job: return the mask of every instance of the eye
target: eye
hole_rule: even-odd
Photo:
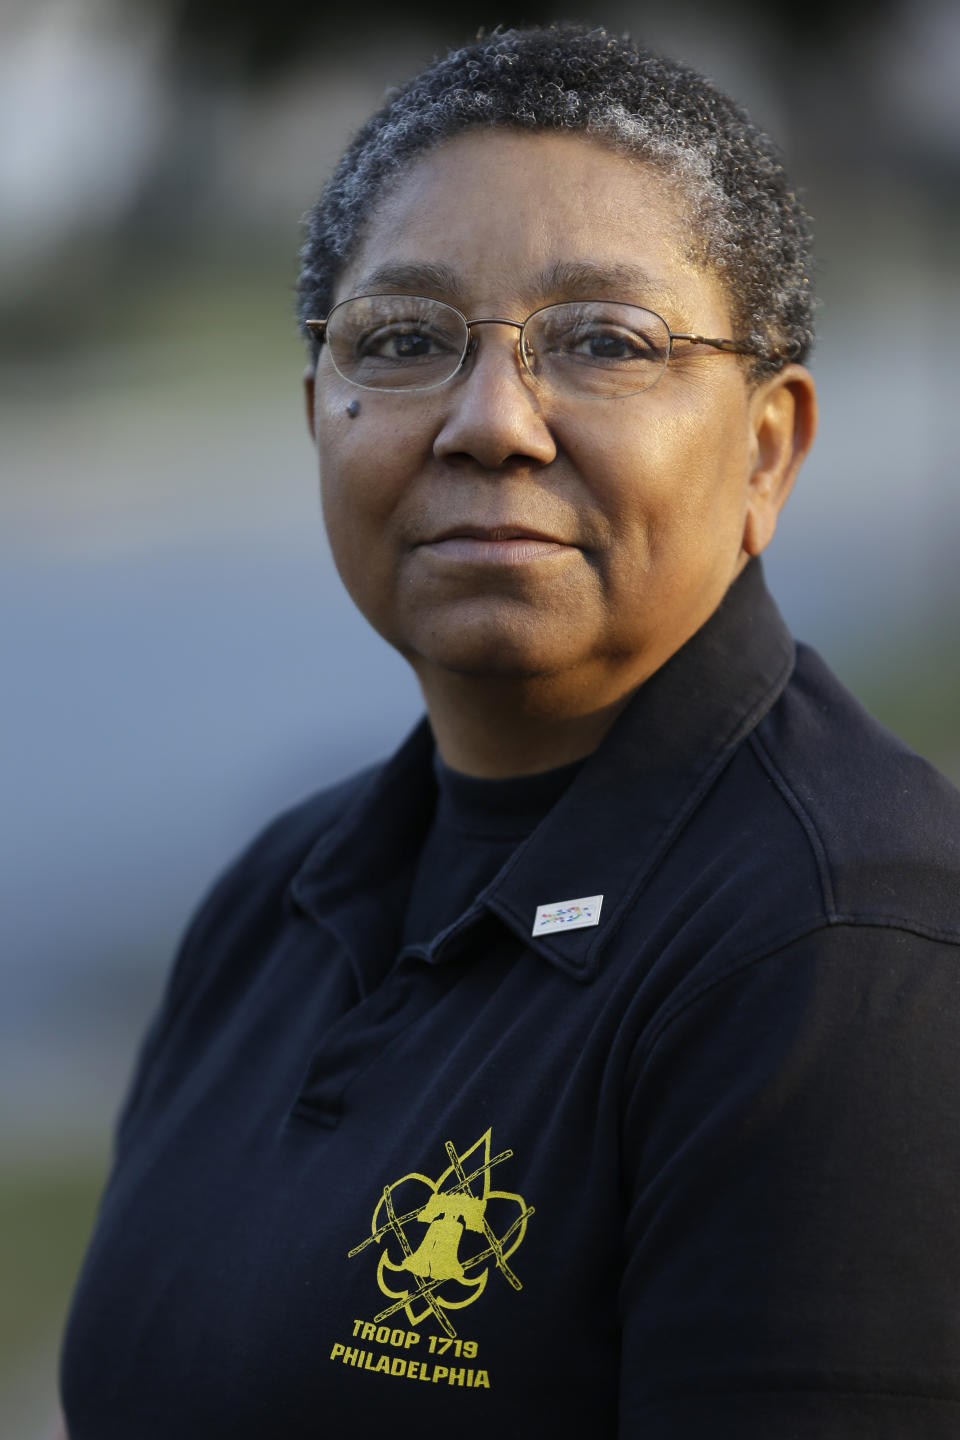
[[[553,341],[552,347],[561,358],[601,366],[638,366],[647,363],[662,365],[668,340],[663,325],[651,316],[653,323],[644,323],[645,312],[634,310],[629,319],[616,315],[599,314],[595,312],[580,316],[563,330]]]
[[[327,338],[337,367],[351,379],[359,370],[365,375],[379,372],[427,369],[458,362],[466,340],[465,326],[461,316],[450,307],[423,297],[386,295],[352,298],[333,309],[327,329]],[[374,383],[372,379],[360,378],[360,383]]]
[[[577,327],[566,336],[560,348],[570,355],[603,362],[632,361],[651,358],[655,353],[655,348],[647,337],[637,331],[616,325],[600,325],[593,323]]]
[[[416,361],[449,354],[451,350],[456,348],[452,337],[420,324],[401,322],[382,326],[356,339],[356,354],[358,358],[381,358],[395,362]]]
[[[669,344],[669,331],[659,316],[640,307],[614,302],[582,302],[546,307],[536,318],[536,333],[532,340],[532,350],[540,356],[544,365],[637,373],[648,368],[664,366]]]
[[[466,348],[467,330],[463,316],[453,308],[431,298],[390,294],[354,297],[334,307],[328,320],[326,335],[333,364],[343,377],[366,388],[429,389],[455,374]]]

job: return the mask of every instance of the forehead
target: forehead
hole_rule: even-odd
[[[582,136],[485,130],[458,136],[419,157],[375,207],[362,233],[360,245],[339,280],[336,298],[387,290],[435,294],[469,310],[476,306],[535,305],[557,299],[613,296],[652,306],[674,323],[696,313],[698,325],[725,318],[727,310],[720,280],[690,258],[689,225],[680,189],[660,172]]]

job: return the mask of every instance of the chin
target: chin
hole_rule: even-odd
[[[428,642],[406,651],[416,670],[423,666],[455,674],[478,678],[523,680],[546,676],[568,669],[574,659],[567,626],[559,636],[540,633],[537,625],[474,625],[463,623],[431,634]]]
[[[459,647],[451,652],[433,652],[420,658],[422,663],[434,669],[466,677],[511,680],[530,680],[553,674],[564,667],[562,663],[552,663],[545,657],[510,648]]]

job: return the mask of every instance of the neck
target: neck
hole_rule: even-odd
[[[578,706],[567,693],[561,706],[549,679],[525,680],[449,674],[419,677],[440,757],[452,769],[481,778],[508,778],[549,770],[582,759],[596,749],[630,698],[630,692],[598,708],[592,708],[590,695],[582,696]]]

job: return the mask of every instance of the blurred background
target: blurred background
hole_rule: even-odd
[[[797,8],[743,0],[481,10],[430,0],[406,9],[377,0],[355,13],[279,0],[3,0],[0,9],[0,790],[0,1433],[40,1437],[52,1413],[58,1332],[107,1161],[110,1127],[136,1043],[187,915],[216,871],[272,813],[334,777],[390,749],[420,710],[406,670],[349,609],[321,538],[313,460],[299,397],[303,359],[291,316],[299,221],[347,139],[390,84],[484,26],[565,18],[601,22],[689,60],[731,90],[777,138],[817,224],[822,432],[768,556],[768,577],[796,634],[815,643],[871,709],[949,774],[960,780],[958,405],[952,385],[960,312],[956,273],[960,152],[960,9],[943,0],[818,0]]]

